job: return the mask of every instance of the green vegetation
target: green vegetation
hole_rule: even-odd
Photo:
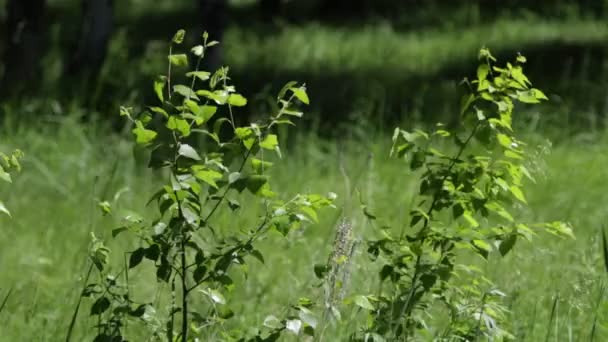
[[[431,202],[456,207],[454,217],[465,217],[471,237],[463,231],[442,236],[436,227],[426,236],[430,222],[453,222],[432,204],[428,214],[412,209],[418,184],[416,169],[428,162],[424,176],[435,187],[434,179],[462,179],[443,172],[469,173],[484,164],[482,158],[452,167],[471,140],[464,138],[456,149],[457,156],[441,167],[442,153],[424,143],[426,134],[396,130],[394,153],[412,153],[411,172],[404,172],[401,162],[388,159],[388,136],[368,144],[350,140],[337,146],[312,134],[300,133],[290,139],[263,132],[263,125],[237,127],[233,118],[218,120],[214,131],[199,130],[220,148],[200,154],[185,141],[194,127],[205,124],[218,109],[210,103],[238,107],[247,103],[228,82],[226,68],[213,75],[197,71],[190,80],[211,81],[211,91],[175,85],[167,93],[184,99],[182,104],[150,108],[155,114],[169,118],[165,128],[157,125],[148,112],[136,117],[127,107],[120,112],[132,121],[137,143],[152,146],[153,167],[170,165],[173,172],[149,171],[145,166],[150,155],[115,135],[106,136],[104,125],[81,125],[69,117],[36,126],[42,133],[7,120],[7,142],[15,146],[29,146],[25,169],[10,192],[21,195],[10,199],[17,219],[8,221],[2,242],[3,258],[10,266],[0,281],[13,287],[4,307],[6,334],[10,339],[35,339],[41,334],[51,340],[72,337],[126,335],[135,338],[185,338],[182,332],[212,340],[241,336],[279,337],[281,332],[310,334],[328,339],[344,339],[359,332],[362,339],[442,333],[469,338],[482,335],[533,340],[568,334],[577,339],[592,335],[600,341],[605,332],[604,273],[600,239],[601,201],[570,201],[570,187],[594,178],[541,176],[536,184],[522,178],[519,161],[524,154],[523,143],[510,133],[512,97],[531,104],[547,98],[537,90],[530,90],[518,64],[503,70],[487,68],[493,57],[486,52],[475,82],[479,98],[497,104],[497,109],[466,100],[462,111],[488,127],[481,131],[473,123],[471,136],[488,145],[491,158],[499,150],[506,155],[478,181],[491,188],[494,211],[508,222],[502,229],[474,232],[478,224],[476,198],[465,192],[435,192]],[[422,282],[424,290],[406,309],[408,319],[392,325],[390,305],[404,305],[398,290],[391,299],[377,292],[382,282],[377,272],[391,279],[404,293],[414,289],[386,272],[386,266],[370,264],[365,252],[367,242],[379,233],[373,226],[401,228],[412,219],[411,226],[424,222],[418,234],[391,246],[389,237],[370,244],[370,254],[415,253],[416,235],[421,239],[419,249],[429,242],[465,247],[464,241],[473,238],[469,249],[488,261],[446,250],[449,266],[458,260],[459,276],[452,284],[440,269],[410,258],[414,278]],[[277,161],[269,170],[251,165],[251,172],[267,174],[281,194],[336,191],[344,206],[339,212],[326,212],[317,223],[316,205],[306,196],[281,204],[268,198],[271,194],[266,177],[253,175],[243,178],[243,163],[236,163],[236,174],[221,166],[220,150],[246,162],[250,153],[285,145],[282,152],[295,157]],[[584,162],[580,144],[558,146],[558,159],[541,160],[546,146],[526,149],[539,158],[522,170],[539,171],[560,168],[589,174],[592,168],[573,168],[570,163]],[[538,237],[526,226],[509,222],[536,222],[558,218],[578,224],[596,225],[599,229],[576,230],[577,240]],[[293,98],[308,103],[304,88],[289,84],[279,95],[279,111],[269,122],[282,123],[281,114],[301,115],[292,105]],[[427,306],[425,297],[455,291],[453,300],[443,299],[455,313],[448,327],[438,325],[443,314],[434,305]],[[199,186],[204,185],[216,224],[197,216]],[[170,229],[161,230],[153,210],[140,199],[155,194]],[[229,188],[238,189],[241,180],[250,193],[239,204],[233,197],[225,201]],[[224,120],[237,132],[229,143],[221,143],[224,133],[218,130]],[[190,300],[196,309],[207,307],[206,316],[183,314]],[[570,234],[566,225],[554,223],[545,226],[557,235]],[[502,261],[519,235],[530,240]],[[165,76],[155,87],[158,99],[165,100]],[[190,239],[200,228],[211,233],[194,245]],[[501,206],[503,189],[520,202]],[[177,68],[186,56],[173,53],[170,62]],[[551,183],[557,181],[568,186],[561,195]],[[261,197],[263,205],[249,207],[253,195]],[[257,227],[261,219],[263,229],[248,232],[234,227]],[[591,202],[600,214],[580,216],[581,211],[589,212]],[[142,260],[163,260],[153,269]],[[158,183],[165,177],[172,179],[168,189]],[[373,323],[362,330],[368,310]],[[435,147],[450,150],[449,138]],[[328,314],[321,313],[315,303],[325,303]],[[203,252],[181,254],[186,246]],[[194,284],[180,276],[191,271]],[[79,290],[93,300],[80,302]],[[192,52],[201,57],[207,43]],[[437,136],[450,137],[449,131],[438,129]],[[176,153],[153,156],[166,148]],[[128,238],[125,229],[134,232],[139,238]],[[128,315],[141,318],[126,325]],[[478,133],[496,129],[496,136]],[[188,181],[190,169],[197,185]],[[590,187],[601,197],[601,187]],[[158,186],[167,194],[158,198]],[[171,210],[171,198],[180,210]],[[300,226],[305,217],[312,225]],[[570,253],[559,254],[556,245]],[[227,270],[233,262],[239,271]],[[570,211],[561,209],[565,199]],[[314,275],[323,279],[321,288]],[[335,325],[330,317],[342,319]],[[255,158],[259,165],[271,165]],[[563,269],[563,262],[575,267]],[[94,264],[100,274],[91,273]],[[173,41],[182,43],[180,34]]]
[[[132,143],[120,137],[106,134],[106,130],[90,130],[68,117],[53,122],[52,127],[18,128],[3,133],[6,146],[28,146],[21,173],[7,191],[18,196],[4,194],[14,219],[3,218],[0,245],[3,269],[0,276],[2,296],[14,289],[0,317],[3,340],[63,340],[87,269],[83,256],[87,254],[91,231],[109,240],[112,251],[135,249],[138,244],[130,239],[111,240],[111,229],[121,225],[121,218],[130,213],[119,207],[128,207],[141,213],[147,212],[138,197],[152,195],[159,184],[158,175],[133,161]],[[608,309],[599,296],[606,278],[602,257],[600,228],[605,222],[605,176],[601,171],[608,162],[608,140],[601,138],[583,141],[574,139],[563,141],[545,154],[547,146],[542,138],[532,137],[530,146],[541,152],[535,162],[543,174],[537,176],[537,183],[527,183],[529,208],[518,215],[519,220],[533,222],[558,218],[571,223],[577,239],[562,239],[545,236],[535,237],[531,243],[522,242],[506,260],[491,254],[489,264],[479,263],[490,279],[506,293],[514,335],[529,341],[543,340],[550,333],[550,340],[569,334],[583,339],[590,335],[594,318],[598,317],[596,340],[601,341],[608,335],[605,325]],[[409,203],[415,189],[414,179],[403,175],[402,162],[388,159],[390,135],[374,140],[371,147],[356,141],[347,141],[340,144],[324,142],[313,134],[300,134],[284,148],[290,149],[289,157],[275,165],[271,172],[274,186],[291,194],[299,191],[322,192],[333,189],[340,199],[348,198],[344,191],[343,167],[352,180],[351,184],[366,190],[366,202],[390,224],[400,223],[406,214],[403,203]],[[312,225],[289,241],[277,234],[269,236],[259,248],[265,250],[266,266],[255,262],[250,265],[248,284],[238,292],[225,294],[227,302],[249,319],[238,323],[260,326],[266,316],[292,303],[315,285],[312,265],[325,262],[335,233],[336,213],[321,214],[320,223]],[[359,269],[357,260],[367,258],[360,249],[353,264],[351,286],[353,292],[376,288],[377,280],[369,281],[368,268]],[[100,216],[96,200],[109,200],[114,207],[114,216]],[[355,217],[353,224],[359,236],[367,236],[369,229],[362,217]],[[76,326],[74,336],[84,336],[95,321],[85,319]],[[549,325],[554,297],[559,299],[554,319]],[[253,212],[249,218],[240,217],[238,224],[255,223]],[[151,280],[148,291],[153,291],[155,281]],[[396,187],[395,179],[401,179]]]
[[[432,1],[411,15],[383,16],[383,0],[369,17],[343,20],[314,13],[314,6],[291,0],[282,16],[265,23],[249,16],[256,0],[230,0],[233,20],[222,39],[225,67],[208,74],[203,57],[217,43],[195,32],[199,21],[185,16],[194,6],[188,2],[131,0],[117,3],[117,29],[97,79],[62,74],[63,51],[75,29],[67,18],[75,12],[74,0],[51,0],[50,45],[35,83],[27,84],[25,96],[0,101],[0,180],[0,212],[0,242],[0,341],[105,341],[121,335],[132,341],[175,340],[226,341],[344,341],[443,340],[600,341],[608,340],[608,233],[604,168],[608,165],[606,27],[604,17],[578,4],[558,0],[552,5],[506,5],[504,12],[482,9],[481,2],[457,2],[452,6]],[[167,69],[167,34],[179,27],[194,28],[174,35]],[[482,46],[490,46],[497,60],[484,47],[478,69],[474,56]]]

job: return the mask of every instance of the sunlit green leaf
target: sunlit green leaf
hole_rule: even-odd
[[[367,310],[372,311],[375,309],[374,307],[366,296],[359,295],[354,297],[353,302],[358,306],[362,308]]]
[[[247,99],[241,95],[239,94],[230,94],[227,101],[230,105],[240,107],[245,106],[247,103]]]
[[[180,67],[184,67],[188,66],[188,59],[186,54],[174,54],[168,56],[170,63],[175,66]]]
[[[295,87],[290,88],[290,89],[293,93],[295,97],[303,103],[305,104],[309,104],[309,98],[306,91],[306,88],[303,86],[297,88]]]
[[[139,144],[145,145],[150,143],[151,142],[156,138],[157,134],[154,130],[145,129],[141,121],[136,121],[136,126],[132,131],[133,133],[136,137],[136,142]]]
[[[189,158],[195,160],[201,160],[201,158],[197,151],[191,146],[187,144],[181,144],[178,151],[178,154],[187,158]]]
[[[185,35],[185,30],[183,29],[179,29],[175,34],[172,39],[172,42],[176,44],[180,44],[183,42]]]
[[[266,149],[270,150],[274,150],[278,145],[278,141],[277,136],[273,134],[268,134],[264,139],[264,140],[260,142],[260,147]]]
[[[216,182],[222,178],[222,174],[214,170],[208,169],[200,169],[195,171],[195,177],[203,181],[213,187],[216,188],[218,187]]]

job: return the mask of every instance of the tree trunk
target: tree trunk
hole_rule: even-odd
[[[281,0],[261,0],[260,2],[260,6],[262,17],[267,18],[272,18],[279,15],[281,10]]]
[[[80,34],[76,50],[71,56],[70,60],[67,65],[66,71],[71,74],[80,72],[86,70],[96,73],[103,63],[107,52],[109,40],[113,29],[113,0],[82,0],[82,14]]]
[[[29,81],[35,80],[39,66],[39,62],[45,49],[46,41],[46,0],[9,0],[7,4],[7,20],[5,41],[4,66],[5,67],[4,74],[0,83],[0,92],[6,95],[11,94],[16,94],[26,85],[30,86]]]

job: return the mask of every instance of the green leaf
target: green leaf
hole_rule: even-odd
[[[507,255],[510,250],[512,249],[515,244],[517,239],[517,235],[516,233],[512,233],[507,236],[507,238],[502,241],[501,242],[499,246],[499,251],[500,253],[503,257]]]
[[[99,298],[98,298],[92,306],[91,308],[90,315],[99,315],[103,313],[109,308],[111,303],[109,299],[104,296],[103,296]]]
[[[166,282],[168,282],[171,276],[172,271],[171,266],[167,263],[161,263],[158,267],[156,273],[157,278]]]
[[[300,311],[298,315],[302,322],[303,322],[314,329],[315,329],[318,323],[317,319],[311,311],[303,307],[299,307]]]
[[[216,181],[220,180],[222,178],[222,174],[214,170],[208,169],[200,169],[196,171],[195,172],[195,177],[199,179],[208,184],[214,188],[218,188]]]
[[[541,91],[541,90],[534,88],[530,90],[535,98],[539,100],[548,100],[547,96]]]
[[[191,132],[189,123],[187,121],[176,116],[172,116],[168,119],[166,127],[174,131],[179,131],[181,135],[185,137],[190,135]]]
[[[183,42],[185,35],[185,30],[183,29],[179,29],[175,34],[172,39],[172,42],[176,44],[180,44]]]
[[[488,256],[491,249],[491,246],[486,242],[485,241],[476,239],[471,242],[472,244],[476,249],[479,254],[483,257],[487,259]]]
[[[227,101],[229,105],[240,107],[245,106],[247,103],[247,99],[241,95],[239,94],[230,94]]]
[[[191,225],[195,224],[200,218],[198,214],[192,209],[188,206],[184,206],[182,209],[182,214],[187,223]]]
[[[276,135],[272,134],[268,134],[260,144],[260,147],[269,150],[274,150],[278,145],[278,140]]]
[[[285,324],[285,328],[289,331],[296,335],[299,335],[299,332],[302,326],[302,322],[298,319],[290,319],[292,320],[287,320]]]
[[[193,278],[197,283],[201,281],[204,277],[207,271],[207,268],[203,265],[198,265],[194,272],[193,273]]]
[[[145,254],[145,249],[140,247],[140,248],[131,253],[129,261],[129,268],[133,268],[140,264]]]
[[[362,308],[367,310],[372,311],[375,309],[374,307],[366,296],[358,295],[359,296],[355,296],[353,300],[356,305]]]
[[[247,178],[247,187],[253,194],[257,194],[260,189],[268,182],[268,176],[262,175],[253,175]]]
[[[468,222],[470,226],[474,228],[479,226],[479,224],[472,215],[469,211],[465,211],[462,215],[463,218]]]
[[[566,223],[557,221],[558,222],[553,222],[545,223],[544,225],[546,230],[551,233],[560,236],[566,236],[571,238],[575,238],[571,227],[567,224]]]
[[[167,77],[165,76],[159,76],[155,79],[153,87],[158,99],[162,102],[164,102],[164,94],[163,94],[166,83]]]
[[[210,72],[204,71],[192,71],[194,72],[190,72],[186,73],[186,76],[190,78],[195,77],[202,81],[205,81],[209,79],[210,77]]]
[[[233,172],[229,174],[228,179],[228,183],[231,184],[235,183],[236,182],[242,178],[242,174],[239,172]]]
[[[199,108],[201,109],[200,116],[203,120],[203,123],[207,122],[217,111],[218,108],[215,106],[208,105],[204,105]]]
[[[516,59],[516,60],[518,63],[522,63],[522,64],[527,62],[527,61],[526,57],[520,54],[519,53]]]
[[[477,77],[479,81],[485,80],[486,79],[488,75],[490,70],[489,65],[484,63],[479,65],[477,71]]]
[[[202,57],[204,52],[204,47],[201,45],[197,45],[191,48],[191,52],[196,56],[198,57]]]
[[[5,182],[12,183],[12,179],[9,173],[8,173],[0,167],[0,179],[4,180]]]
[[[166,118],[170,117],[169,116],[169,115],[163,108],[155,106],[152,106],[147,108],[154,113],[159,114]]]
[[[290,89],[293,93],[295,97],[303,103],[308,105],[310,101],[306,91],[306,87],[304,86],[302,86],[297,88],[295,87],[290,88]]]
[[[512,147],[512,139],[508,136],[504,134],[497,134],[497,139],[500,145],[508,149],[511,149]]]
[[[136,137],[136,142],[139,144],[144,145],[148,144],[154,140],[156,138],[157,134],[154,130],[145,129],[141,121],[137,120],[136,122],[136,126],[137,127],[132,130],[133,133]]]
[[[542,99],[543,100],[548,100],[548,99],[545,94],[541,91],[535,88],[525,91],[520,91],[517,93],[518,95],[517,99],[522,102],[525,103],[533,104],[540,103]]]
[[[173,55],[169,55],[168,57],[171,64],[178,67],[187,67],[188,65],[188,59],[186,54],[175,54]]]
[[[120,228],[113,229],[112,232],[112,237],[114,238],[123,232],[127,231],[129,229],[126,227],[118,227]]]
[[[2,201],[0,201],[0,212],[1,212],[9,216],[10,218],[11,216],[10,212]]]
[[[315,276],[319,279],[323,279],[329,270],[328,266],[324,264],[315,264],[313,269],[314,271]]]
[[[251,250],[250,254],[264,265],[265,261],[263,255],[259,250],[254,249],[252,250]]]
[[[201,158],[194,148],[187,144],[181,144],[177,153],[181,156],[195,160],[201,160]]]
[[[145,258],[149,260],[154,261],[158,260],[158,259],[160,255],[160,248],[158,244],[154,244],[145,249]]]
[[[273,329],[278,329],[282,328],[282,326],[281,322],[278,318],[273,315],[268,315],[264,320],[263,325],[268,328]]]
[[[289,81],[291,82],[287,82],[279,92],[277,98],[278,102],[279,101],[284,98],[288,90],[289,90],[296,85],[297,85],[297,82],[293,81]]]
[[[178,84],[173,86],[173,92],[174,92],[188,99],[194,99],[198,101],[199,99],[195,92],[189,87],[181,84]]]
[[[223,296],[219,291],[211,289],[209,289],[206,293],[211,300],[215,303],[220,304],[225,304],[226,302],[225,298]]]
[[[238,210],[240,207],[241,206],[239,202],[233,199],[228,199],[228,204],[229,208],[233,211]]]
[[[522,191],[519,187],[515,186],[511,186],[509,189],[515,198],[524,203],[527,203],[523,193]]]
[[[235,133],[238,139],[240,139],[243,143],[245,147],[249,150],[252,148],[255,143],[257,137],[256,136],[253,129],[250,127],[238,127],[235,129]]]
[[[251,161],[252,167],[255,173],[260,174],[264,173],[264,171],[266,171],[272,167],[274,163],[265,161],[256,158],[252,158]]]
[[[225,90],[217,90],[213,92],[209,91],[210,90],[202,89],[204,90],[199,90],[195,93],[198,95],[203,96],[214,101],[218,104],[222,105],[226,103],[229,97],[229,93]]]
[[[110,214],[111,214],[111,206],[109,202],[107,201],[101,201],[103,202],[99,202],[98,205],[102,211],[102,213],[104,216]]]

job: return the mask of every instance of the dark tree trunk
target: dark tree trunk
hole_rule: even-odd
[[[16,94],[26,85],[31,86],[30,81],[34,81],[39,67],[39,62],[45,49],[46,41],[46,0],[9,0],[7,6],[7,17],[5,43],[4,63],[5,69],[4,74],[0,83],[0,92],[6,95],[11,94]]]
[[[227,2],[226,0],[199,0],[199,7],[201,15],[202,25],[203,31],[208,31],[210,40],[219,40],[222,44],[213,47],[209,50],[204,63],[204,67],[209,70],[214,70],[221,66],[223,62],[222,43],[223,35],[225,29],[228,23]]]
[[[109,41],[113,28],[113,0],[82,0],[82,17],[81,22],[80,35],[76,49],[71,55],[67,67],[66,71],[71,74],[77,73],[86,70],[96,73],[102,65],[106,55]]]
[[[266,18],[271,18],[279,15],[281,10],[281,0],[261,0],[260,3],[260,8],[262,16]]]

